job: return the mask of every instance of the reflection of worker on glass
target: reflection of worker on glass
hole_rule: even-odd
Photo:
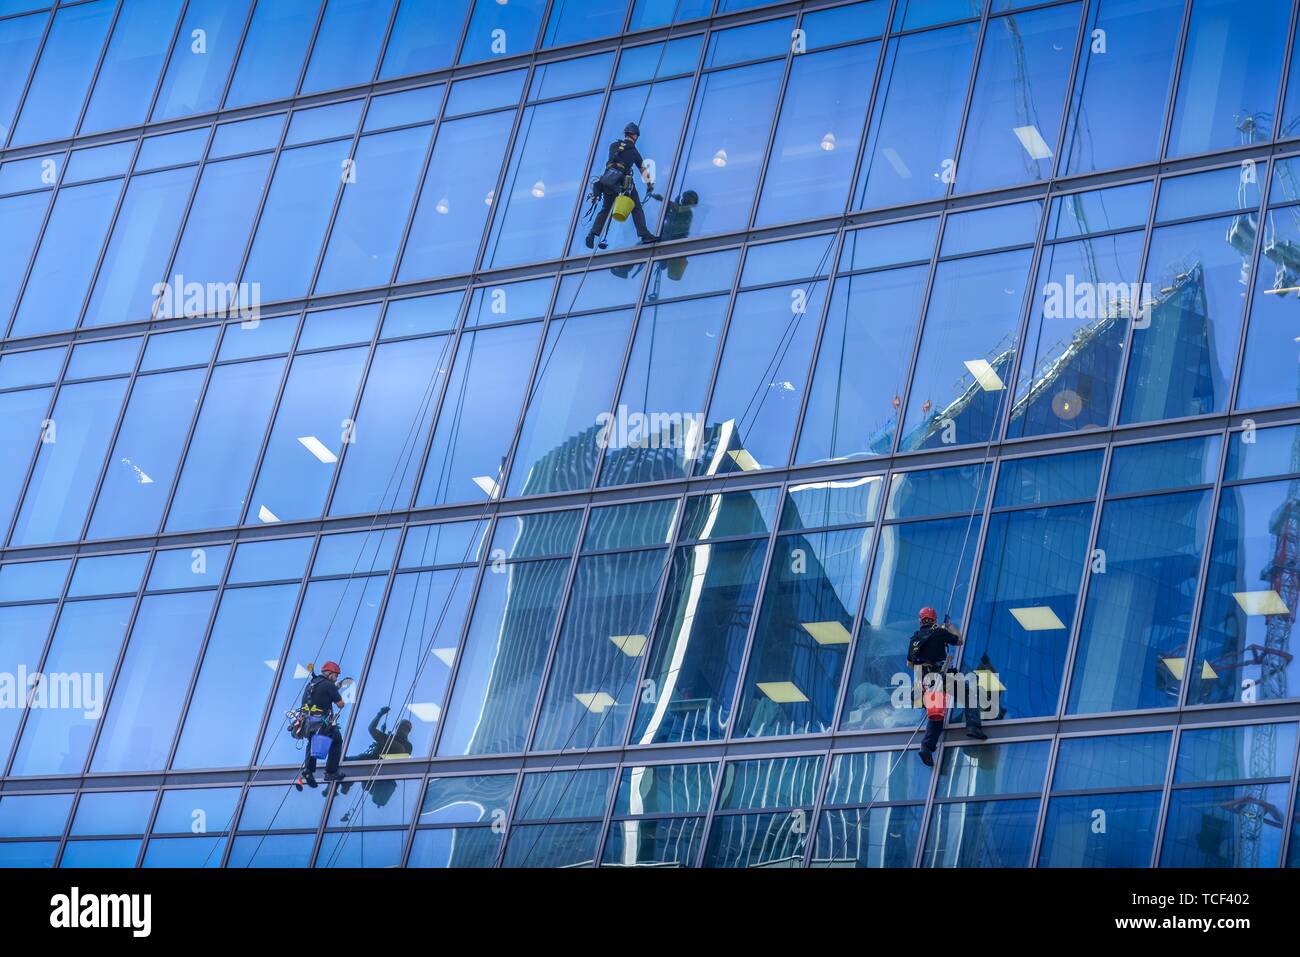
[[[654,186],[644,160],[635,146],[641,132],[636,123],[629,122],[624,130],[624,137],[610,144],[606,169],[593,183],[591,197],[593,210],[598,202],[601,207],[597,213],[591,229],[585,237],[585,246],[593,249],[596,239],[603,231],[611,212],[616,210],[616,200],[624,198],[631,203],[630,210],[614,212],[617,220],[630,215],[642,244],[654,243],[660,238],[649,231],[639,195],[633,177],[633,170],[638,170],[652,195]]]
[[[410,758],[414,749],[409,737],[413,727],[411,720],[402,719],[391,733],[381,722],[391,709],[385,706],[380,708],[367,728],[373,742],[362,753],[349,756],[348,760],[372,760],[376,758]],[[372,801],[378,807],[385,806],[398,786],[394,779],[378,778],[363,782],[363,790],[370,795]],[[352,781],[340,785],[341,792],[346,795],[350,790]],[[350,820],[353,808],[343,815],[342,821]]]

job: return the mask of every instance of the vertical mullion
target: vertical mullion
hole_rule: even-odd
[[[1180,749],[1180,742],[1183,729],[1180,725],[1170,729],[1170,746],[1164,782],[1160,792],[1161,800],[1156,825],[1150,867],[1159,867],[1169,807],[1172,800],[1172,785]]]
[[[1024,867],[1037,868],[1048,808],[1061,739],[1058,726],[1057,732],[1050,738],[1048,761],[1040,798],[1040,802],[1031,843],[1029,858]]]

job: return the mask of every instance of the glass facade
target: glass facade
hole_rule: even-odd
[[[1300,334],[1300,5],[1286,0],[787,0],[0,0],[0,769],[0,867],[1279,867],[1300,865],[1300,642]],[[933,770],[917,759],[923,709],[899,687],[919,607],[943,608],[965,636],[959,666],[996,703],[975,743],[955,707]],[[332,659],[347,677],[343,784],[296,790],[301,748],[284,727],[313,668]],[[640,124],[650,247],[620,221],[588,252],[589,185],[627,121]]]

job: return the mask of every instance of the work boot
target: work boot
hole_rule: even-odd
[[[924,750],[920,750],[919,755],[922,763],[931,768],[934,766],[933,754],[931,752]]]
[[[327,782],[335,782],[344,780],[345,776],[344,772],[340,770],[335,772],[326,772],[324,776]]]
[[[314,776],[311,772],[303,772],[295,783],[296,790],[302,791],[304,783],[309,787],[314,789],[318,787],[318,783]]]
[[[589,232],[585,237],[584,242],[586,247],[590,249],[594,247],[595,233]]]
[[[648,233],[640,237],[639,242],[643,245],[647,245],[657,243],[660,239],[659,235]]]
[[[979,728],[968,728],[966,731],[966,736],[978,740],[987,740],[988,735]]]

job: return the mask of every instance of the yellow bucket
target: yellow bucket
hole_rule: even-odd
[[[614,220],[621,223],[627,220],[634,207],[634,203],[631,197],[627,195],[620,195],[615,200],[612,209],[612,215]]]

